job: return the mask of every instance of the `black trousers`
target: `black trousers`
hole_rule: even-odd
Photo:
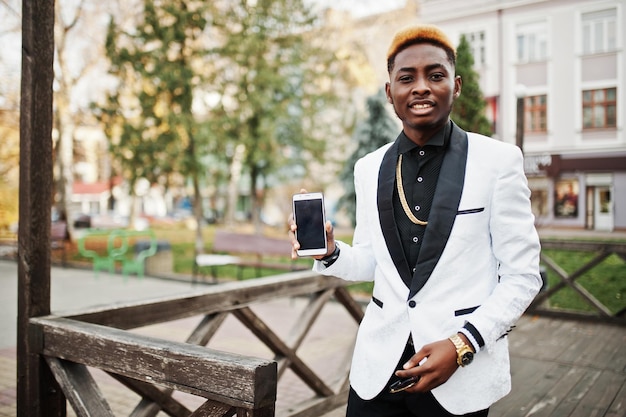
[[[438,402],[434,397],[431,392],[412,394],[404,392],[394,393],[389,393],[388,386],[398,379],[394,375],[390,379],[385,389],[377,396],[371,400],[362,400],[351,387],[349,393],[346,417],[453,417],[454,415],[446,411]],[[414,353],[414,349],[410,340],[399,362],[397,368],[398,370]],[[487,417],[489,409],[464,415],[467,417]]]

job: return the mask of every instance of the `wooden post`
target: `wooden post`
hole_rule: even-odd
[[[59,417],[65,415],[66,401],[41,354],[43,339],[38,327],[29,327],[30,318],[50,314],[50,256],[52,165],[52,97],[54,38],[54,0],[24,0],[22,4],[22,67],[20,117],[20,167],[18,263],[17,394],[17,417]]]

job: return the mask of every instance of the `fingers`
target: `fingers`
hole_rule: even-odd
[[[295,260],[298,256],[297,251],[300,247],[299,243],[296,238],[295,232],[297,228],[297,226],[294,221],[293,214],[290,214],[287,221],[288,225],[288,235],[292,246],[291,253],[291,258]]]
[[[329,253],[333,253],[335,249],[334,230],[334,229],[331,222],[330,221],[326,221],[325,228],[326,226],[327,242],[327,246]]]
[[[403,370],[396,371],[397,376],[403,378],[411,376],[420,376],[420,380],[412,387],[406,390],[409,392],[424,392],[429,391],[446,382],[457,369],[456,358],[456,351],[447,338],[424,346],[403,365]],[[424,361],[424,358],[429,358]]]

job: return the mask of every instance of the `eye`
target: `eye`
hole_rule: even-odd
[[[434,81],[440,81],[444,79],[445,78],[444,74],[440,73],[435,73],[430,76],[430,78]]]
[[[402,83],[406,83],[411,82],[412,78],[411,76],[407,75],[403,75],[398,78],[398,81]]]

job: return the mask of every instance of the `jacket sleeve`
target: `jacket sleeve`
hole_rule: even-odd
[[[376,191],[364,189],[364,175],[372,175],[367,170],[367,165],[362,158],[355,165],[354,171],[356,198],[356,224],[354,232],[352,246],[338,240],[337,243],[340,249],[340,254],[337,260],[326,269],[320,261],[314,261],[313,270],[322,274],[335,276],[350,281],[373,281],[376,262],[372,247],[371,234],[367,226],[369,222],[368,215],[375,211],[371,204],[366,196],[367,192],[371,193]]]
[[[492,250],[497,262],[499,280],[492,293],[479,309],[467,319],[476,328],[488,351],[498,339],[505,336],[531,303],[541,287],[542,281],[539,270],[540,241],[534,226],[534,216],[531,211],[530,194],[523,168],[523,158],[519,148],[507,144],[499,156],[500,162],[491,203],[491,215],[489,222]]]

